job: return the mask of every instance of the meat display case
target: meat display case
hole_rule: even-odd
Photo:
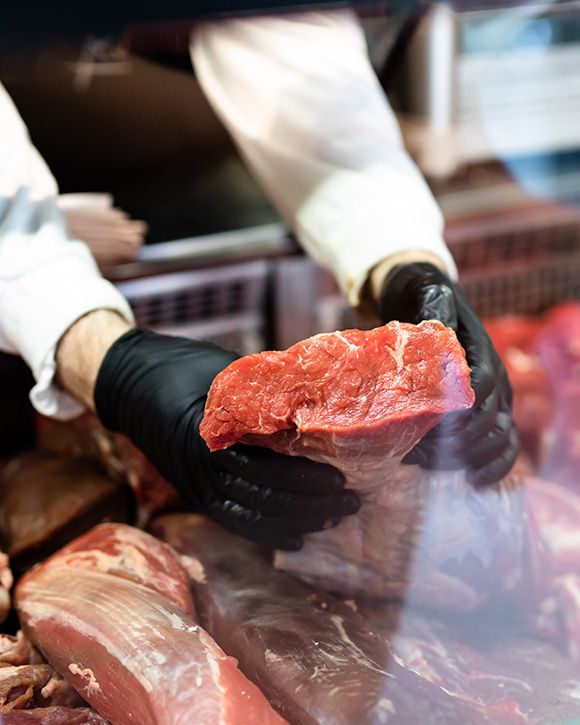
[[[320,417],[317,431],[299,430],[308,451],[341,468],[351,483],[369,482],[373,490],[360,513],[319,533],[322,551],[306,547],[301,554],[276,553],[277,570],[266,553],[207,519],[184,512],[174,490],[130,442],[87,416],[71,424],[41,421],[39,449],[0,469],[0,546],[12,554],[15,573],[46,556],[97,521],[114,519],[148,527],[157,537],[113,523],[73,543],[73,550],[35,568],[21,590],[21,621],[51,662],[45,665],[24,641],[0,634],[0,723],[8,723],[15,702],[25,703],[20,722],[43,716],[38,710],[70,703],[76,711],[51,710],[50,716],[102,725],[96,714],[78,711],[79,697],[51,667],[60,669],[84,699],[115,723],[225,722],[235,725],[281,723],[275,709],[292,725],[577,725],[580,721],[580,558],[578,538],[580,527],[580,307],[561,303],[580,300],[580,212],[571,204],[533,199],[505,175],[490,181],[481,166],[445,183],[431,182],[447,221],[446,237],[456,258],[468,298],[483,318],[512,380],[522,451],[511,476],[498,487],[475,490],[460,473],[430,474],[400,463],[405,445],[421,436],[433,399],[445,409],[468,402],[467,369],[451,335],[431,325],[428,333],[442,337],[443,366],[434,342],[421,340],[422,332],[394,326],[368,335],[358,332],[318,337],[288,355],[263,357],[266,382],[241,376],[220,412],[237,410],[242,423],[257,398],[246,394],[261,383],[269,425],[279,425],[291,409],[293,434],[269,442],[297,454],[298,429],[321,402],[326,415],[336,404],[350,426],[347,455],[334,420]],[[238,224],[231,214],[224,229],[177,238],[158,235],[137,260],[106,272],[130,302],[139,324],[161,332],[211,340],[244,354],[289,346],[308,336],[353,327],[371,329],[379,321],[358,319],[348,307],[330,275],[302,254],[280,222]],[[320,370],[297,413],[293,375],[279,375],[276,364],[283,359],[287,370]],[[367,394],[383,414],[384,440],[365,430]],[[407,403],[400,390],[412,397],[423,362],[437,386]],[[0,613],[8,606],[9,564],[0,551]],[[224,223],[223,197],[203,209],[208,225]],[[276,409],[290,382],[288,410]],[[169,542],[181,556],[161,548],[158,538]],[[366,340],[381,342],[369,356]],[[13,633],[18,625],[12,618],[3,627]],[[196,716],[179,720],[186,705]],[[347,360],[360,354],[361,363],[350,367]],[[198,717],[199,703],[211,709]],[[376,386],[375,371],[386,374]]]

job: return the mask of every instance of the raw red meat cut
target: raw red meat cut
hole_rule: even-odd
[[[391,647],[352,608],[328,595],[319,593],[285,574],[273,570],[268,552],[227,532],[213,522],[195,514],[174,514],[154,521],[154,531],[184,554],[183,560],[191,575],[201,622],[223,647],[239,658],[241,668],[269,697],[293,725],[337,725],[394,723],[427,725],[461,723],[528,723],[516,702],[498,695],[492,705],[483,706],[472,697],[450,695],[446,687],[431,684],[402,664],[401,660],[392,654]]]
[[[0,716],[0,725],[108,725],[108,722],[92,709],[86,708],[72,708],[56,706],[44,708],[36,708],[28,710],[24,710],[14,711]]]
[[[362,494],[361,512],[343,520],[338,527],[308,536],[300,553],[277,553],[276,565],[325,589],[353,596],[402,596],[433,606],[471,609],[494,595],[508,593],[526,597],[528,584],[521,564],[525,549],[524,520],[521,493],[508,483],[479,493],[466,483],[463,473],[422,473],[418,467],[399,465],[403,457],[445,413],[469,408],[474,401],[465,355],[453,332],[437,322],[424,322],[417,326],[394,322],[367,332],[355,330],[315,336],[281,352],[268,352],[237,360],[216,377],[210,390],[201,432],[212,451],[239,441],[271,447],[278,451],[328,462],[342,470],[349,486]]]
[[[183,584],[187,578],[175,553],[167,546],[145,533],[122,525],[104,525],[77,540],[23,577],[16,590],[16,605],[24,631],[50,662],[100,714],[119,725],[186,725],[205,723],[245,725],[266,725],[283,722],[256,687],[248,681],[192,616],[193,606]]]
[[[497,712],[516,702],[533,723],[564,723],[580,716],[580,686],[572,674],[574,670],[569,660],[548,643],[526,637],[517,631],[517,624],[501,616],[469,618],[465,621],[453,619],[438,620],[418,610],[412,610],[399,604],[367,603],[361,605],[360,610],[371,626],[375,627],[389,639],[395,655],[401,658],[405,665],[452,694],[466,698]]]
[[[195,616],[195,609],[191,595],[189,578],[175,553],[169,546],[139,530],[130,526],[115,524],[101,524],[83,536],[76,539],[58,552],[58,556],[44,563],[44,569],[55,565],[59,568],[70,567],[71,571],[83,568],[123,578],[150,588],[168,598],[187,615]]]
[[[486,321],[486,328],[506,368],[514,393],[513,411],[522,450],[531,460],[537,466],[543,432],[550,423],[553,412],[553,397],[548,378],[535,349],[536,339],[542,325],[541,319],[518,316],[507,316]]]
[[[138,523],[143,526],[149,519],[151,513],[183,507],[183,503],[176,491],[157,471],[140,450],[133,445],[130,440],[121,434],[111,432],[104,428],[96,416],[91,414],[85,414],[73,421],[63,422],[38,416],[37,423],[39,443],[44,449],[63,454],[97,459],[113,480],[128,483],[133,490],[138,506]]]
[[[558,307],[545,317],[545,321],[536,341],[538,355],[550,381],[555,400],[555,411],[551,423],[544,436],[542,456],[538,469],[538,475],[547,480],[557,482],[580,494],[580,304],[567,304]]]
[[[16,572],[22,571],[51,554],[72,539],[87,531],[102,520],[127,521],[132,514],[129,488],[109,479],[94,461],[39,452],[21,455],[7,464],[0,475],[0,537],[6,547],[12,566]]]
[[[545,316],[542,327],[535,340],[536,348],[540,359],[556,394],[569,390],[571,385],[580,387],[580,305],[576,303],[570,303],[559,306]]]

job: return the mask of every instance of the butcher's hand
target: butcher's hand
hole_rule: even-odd
[[[464,348],[471,371],[471,381],[476,397],[474,407],[468,411],[450,414],[419,443],[405,459],[405,463],[416,463],[427,469],[466,469],[470,482],[480,485],[497,482],[509,472],[518,452],[517,436],[511,413],[512,403],[512,392],[506,371],[481,321],[468,304],[459,286],[453,282],[436,266],[426,263],[412,263],[397,265],[389,272],[381,286],[378,304],[383,322],[394,320],[415,323],[432,319],[439,320],[456,331],[458,339]]]
[[[343,490],[344,480],[342,474],[330,466],[295,457],[288,457],[260,448],[241,445],[225,451],[211,453],[199,433],[208,391],[214,377],[235,359],[236,355],[212,344],[134,329],[121,336],[109,348],[99,369],[94,394],[96,411],[107,428],[124,433],[144,452],[157,468],[195,509],[204,512],[235,533],[272,548],[295,550],[302,546],[302,536],[338,522],[342,516],[356,512],[360,506],[356,493]]]

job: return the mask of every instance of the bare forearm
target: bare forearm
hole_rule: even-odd
[[[72,325],[62,337],[58,347],[56,357],[58,383],[88,408],[94,411],[94,389],[99,369],[106,353],[115,340],[129,330],[131,326],[118,314],[109,310],[96,310],[84,316]]]

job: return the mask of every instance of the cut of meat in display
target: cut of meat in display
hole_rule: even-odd
[[[368,332],[355,330],[315,336],[281,352],[262,353],[237,360],[216,377],[209,394],[201,432],[212,451],[239,441],[330,463],[344,472],[348,486],[362,493],[362,508],[357,515],[345,518],[338,527],[308,536],[300,553],[277,553],[276,565],[322,588],[352,596],[399,596],[431,606],[469,610],[497,594],[525,598],[530,583],[521,565],[526,545],[521,494],[508,482],[479,494],[465,482],[463,473],[428,475],[415,466],[400,465],[404,456],[446,413],[468,409],[474,402],[465,355],[453,332],[437,322],[424,322],[417,326],[395,322]]]
[[[515,316],[508,316],[486,321],[486,328],[506,368],[513,390],[514,397],[513,408],[514,419],[517,427],[522,451],[530,459],[533,466],[537,465],[543,431],[549,426],[553,413],[554,405],[548,377],[535,351],[535,341],[542,324],[539,319]]]
[[[169,547],[141,531],[122,525],[99,526],[74,542],[23,577],[16,588],[16,606],[25,633],[50,662],[101,715],[117,725],[190,725],[195,722],[240,725],[275,725],[284,722],[272,709],[260,691],[242,675],[235,663],[196,622],[186,573],[177,556]]]
[[[169,509],[174,510],[184,505],[175,488],[166,481],[138,448],[133,445],[130,440],[121,434],[107,431],[95,415],[86,413],[74,421],[63,422],[38,416],[37,423],[38,437],[40,446],[48,451],[80,457],[89,457],[97,459],[112,479],[129,484],[134,493],[138,508],[138,522],[145,525],[151,513]]]
[[[178,514],[163,517],[154,523],[154,532],[183,553],[183,562],[191,574],[200,621],[224,649],[238,658],[242,669],[268,696],[293,725],[350,725],[354,723],[365,725],[424,723],[445,725],[487,723],[528,723],[516,700],[497,694],[490,704],[478,701],[468,693],[450,694],[445,683],[431,683],[401,662],[385,639],[352,608],[325,594],[318,593],[284,573],[273,571],[268,552],[227,532],[213,522],[193,514]]]
[[[45,558],[72,539],[104,520],[126,521],[131,514],[130,492],[127,487],[110,480],[94,461],[49,453],[34,452],[20,456],[7,464],[0,475],[0,538],[4,542],[15,572],[21,572]]]

